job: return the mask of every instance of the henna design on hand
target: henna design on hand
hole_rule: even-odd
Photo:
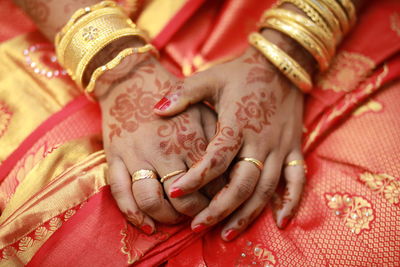
[[[197,133],[194,131],[191,132],[189,127],[191,120],[190,115],[186,113],[178,116],[167,121],[167,123],[159,127],[157,132],[158,136],[162,137],[164,139],[160,143],[160,148],[168,155],[173,154],[177,154],[175,155],[186,153],[190,160],[194,162],[198,161],[204,154],[207,144],[205,138],[197,137]]]
[[[156,86],[154,92],[150,91],[145,87],[149,86],[145,82],[145,74],[154,74],[156,66],[153,61],[146,61],[145,63],[140,65],[140,67],[128,76],[122,79],[129,79],[130,84],[123,93],[119,94],[115,99],[113,104],[109,111],[109,115],[114,118],[117,122],[108,125],[110,130],[109,136],[110,142],[116,136],[121,137],[121,134],[125,131],[132,133],[138,129],[140,123],[149,122],[159,119],[159,117],[153,113],[153,106],[160,97],[173,88],[182,86],[180,82],[173,84],[169,79],[162,81],[157,75],[152,86]],[[117,84],[122,81],[116,80]]]
[[[257,94],[253,91],[252,93],[241,98],[241,102],[237,102],[238,109],[235,114],[237,119],[238,124],[245,128],[250,129],[257,133],[261,132],[264,126],[270,125],[269,118],[275,114],[276,108],[276,98],[274,93],[272,92],[268,95],[263,92]]]
[[[48,5],[42,1],[38,0],[26,0],[25,3],[25,9],[26,11],[35,21],[36,22],[41,24],[46,22],[50,14],[50,10]]]

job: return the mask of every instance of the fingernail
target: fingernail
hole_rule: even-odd
[[[278,226],[281,230],[282,229],[286,228],[288,224],[289,224],[291,220],[291,216],[287,216],[282,219],[280,224],[278,224]]]
[[[154,106],[154,108],[159,110],[162,111],[166,110],[171,104],[171,102],[168,98],[164,97]]]
[[[238,234],[239,232],[235,229],[230,229],[226,231],[225,235],[224,235],[226,240],[229,241],[230,241],[235,238]]]
[[[146,224],[140,227],[142,228],[140,228],[142,231],[148,235],[151,235],[153,231],[153,229],[150,225]]]
[[[179,197],[185,194],[184,193],[180,188],[179,188],[173,188],[170,193],[170,197],[175,198]]]
[[[197,225],[192,228],[192,231],[196,233],[197,233],[201,232],[207,228],[207,226],[205,224],[201,223]]]

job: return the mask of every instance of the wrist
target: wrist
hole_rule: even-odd
[[[126,37],[127,38],[122,38],[115,41],[108,45],[95,55],[91,61],[88,65],[83,76],[83,85],[87,85],[93,73],[97,68],[106,64],[118,55],[122,51],[127,48],[135,47],[139,47],[145,45],[145,43],[142,39],[138,38]]]
[[[268,40],[276,45],[290,56],[296,61],[311,75],[312,75],[317,68],[317,65],[315,60],[311,54],[299,44],[294,40],[286,35],[278,31],[272,29],[266,28],[261,31],[261,34]]]

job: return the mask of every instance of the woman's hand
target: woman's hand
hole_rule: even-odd
[[[148,55],[134,55],[125,59],[117,68],[107,72],[98,82],[96,89],[102,111],[104,144],[109,166],[111,191],[120,209],[126,216],[130,222],[148,234],[153,233],[155,229],[153,219],[163,223],[177,223],[183,218],[182,214],[189,216],[194,216],[208,205],[209,199],[199,192],[194,192],[178,199],[165,200],[163,186],[167,191],[172,182],[183,174],[176,175],[162,184],[157,179],[144,179],[132,183],[131,175],[139,169],[153,170],[161,177],[178,170],[184,171],[203,155],[209,138],[214,134],[216,121],[215,114],[203,105],[196,105],[175,117],[167,119],[161,118],[152,113],[153,107],[157,100],[168,91],[180,88],[181,83],[164,69],[158,62]],[[219,189],[224,185],[218,183],[213,186]]]
[[[192,230],[198,231],[215,224],[237,210],[222,230],[222,239],[231,240],[247,227],[260,213],[275,191],[283,170],[286,189],[275,214],[278,227],[285,227],[299,203],[305,179],[303,166],[284,166],[290,161],[303,159],[301,147],[303,95],[284,77],[255,49],[249,48],[244,55],[230,62],[216,66],[202,73],[198,73],[187,79],[181,89],[175,88],[162,99],[155,109],[155,113],[162,116],[171,116],[183,111],[191,104],[205,100],[214,105],[218,115],[218,128],[215,137],[210,141],[205,154],[188,172],[173,183],[170,193],[171,197],[180,197],[194,192],[225,172],[233,162],[229,184],[214,197],[209,206],[198,214],[192,221]],[[254,163],[246,161],[234,161],[242,157],[256,158],[265,165],[261,172]]]

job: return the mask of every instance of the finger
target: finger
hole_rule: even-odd
[[[215,135],[216,131],[217,119],[216,113],[207,106],[202,104],[203,105],[200,105],[201,118],[201,122],[205,136],[207,141],[210,142]]]
[[[277,153],[272,152],[268,155],[263,171],[253,194],[242,206],[241,208],[236,211],[221,232],[222,239],[226,241],[230,241],[237,237],[242,232],[257,218],[271,198],[278,184],[281,173],[281,169],[283,160]]]
[[[203,158],[190,168],[188,172],[180,178],[175,181],[171,187],[169,193],[172,198],[179,197],[198,190],[212,180],[224,173],[227,169],[241,147],[243,139],[243,135],[239,132],[228,126],[220,126],[215,136],[209,144],[203,157]]]
[[[192,223],[192,229],[196,232],[219,222],[229,215],[251,196],[260,176],[261,171],[259,166],[251,162],[241,160],[234,166],[230,174],[230,181],[228,185],[216,195],[210,203],[209,207],[208,207],[195,217]],[[255,155],[254,151],[257,151],[257,148],[249,148],[245,146],[243,150],[246,155]],[[266,155],[253,156],[259,158],[264,162]],[[253,151],[253,153],[249,152]]]
[[[154,112],[161,116],[169,116],[177,114],[181,112],[186,109],[189,105],[205,100],[211,101],[211,97],[215,94],[215,90],[217,89],[217,85],[215,76],[209,70],[204,72],[197,73],[190,77],[186,78],[183,84],[179,83],[166,95],[154,106]]]
[[[209,200],[203,195],[197,191],[190,194],[177,198],[168,198],[174,208],[179,212],[190,217],[193,217],[206,207],[208,206]],[[186,173],[186,171],[185,172],[174,176],[167,180],[163,183],[164,189],[167,193],[169,188],[174,181]],[[167,173],[173,173],[171,171]],[[186,166],[185,169],[186,170]]]
[[[278,227],[282,229],[286,227],[294,216],[297,209],[300,203],[301,197],[303,190],[305,182],[305,165],[299,165],[295,166],[284,166],[284,175],[286,183],[285,190],[283,195],[279,202],[280,202],[279,208],[275,209],[275,213],[276,223]],[[304,160],[299,148],[289,154],[286,159],[286,164],[294,160]]]
[[[164,197],[164,192],[161,184],[158,179],[141,179],[143,180],[134,181],[132,184],[132,189],[133,195],[139,208],[145,213],[154,219],[162,223],[173,224],[178,222],[183,218],[180,214],[174,210],[168,201]],[[133,173],[138,170],[142,169],[149,170],[153,170],[158,173],[153,166],[145,162],[136,161],[139,162],[133,166],[129,168],[130,173],[134,174]]]
[[[131,184],[131,177],[125,165],[122,160],[118,158],[115,158],[109,161],[109,181],[112,195],[116,201],[119,208],[125,215],[128,220],[135,226],[139,228],[147,234],[154,233],[155,227],[153,220],[141,211],[138,207],[132,193]]]

